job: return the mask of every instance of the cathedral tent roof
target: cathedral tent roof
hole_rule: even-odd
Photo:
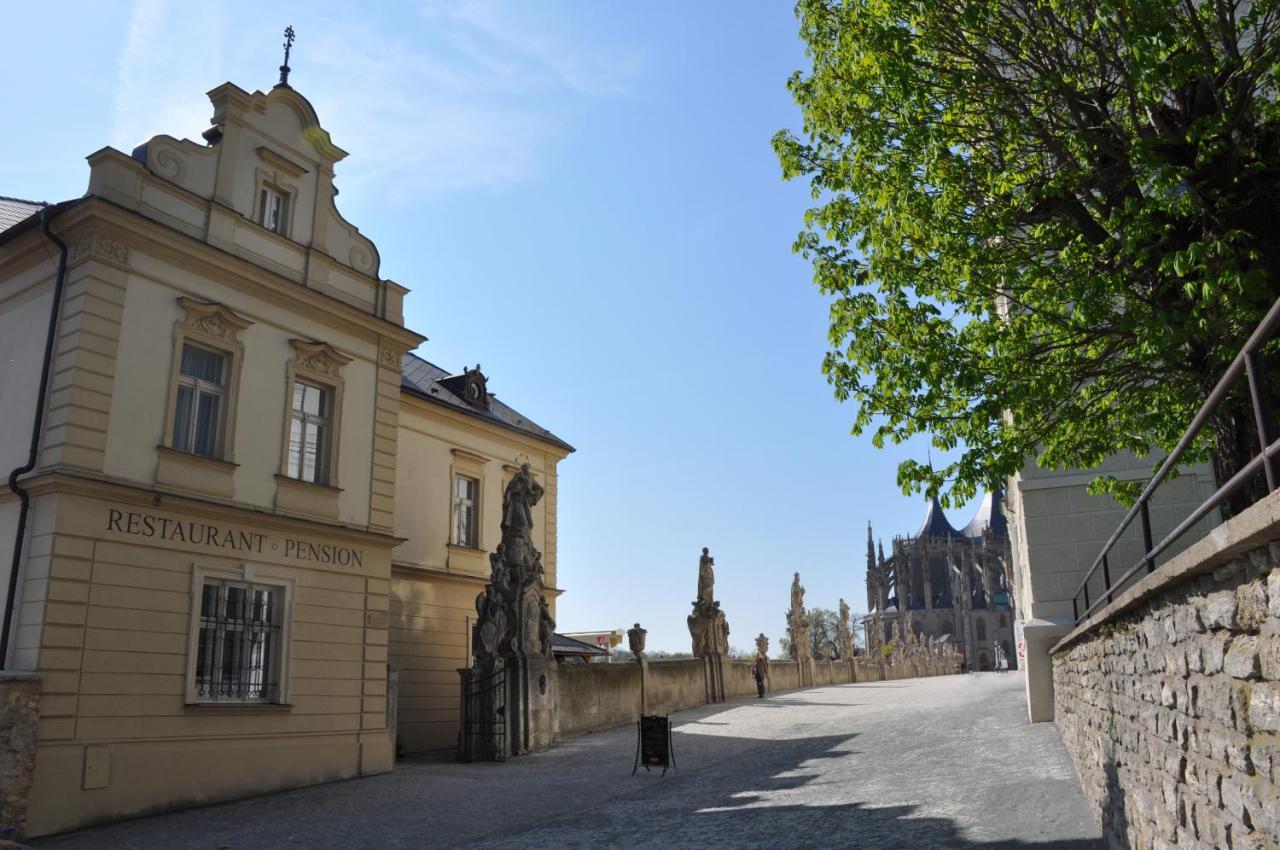
[[[933,497],[930,501],[924,522],[914,537],[923,538],[935,538],[958,537],[962,536],[948,521],[937,498]]]
[[[1003,491],[997,490],[987,493],[977,512],[971,521],[961,532],[965,537],[972,538],[981,537],[983,533],[989,529],[996,538],[1008,538],[1008,522],[1003,508],[1004,500]]]

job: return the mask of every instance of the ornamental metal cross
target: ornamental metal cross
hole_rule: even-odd
[[[290,72],[290,68],[288,64],[292,44],[295,39],[295,33],[291,25],[286,27],[284,32],[285,40],[284,47],[285,51],[284,56],[284,63],[280,67],[280,79],[278,85],[288,86],[288,76]]]

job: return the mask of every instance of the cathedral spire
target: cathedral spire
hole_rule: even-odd
[[[875,550],[873,540],[872,525],[868,521],[867,528],[867,563],[868,573],[876,567]]]

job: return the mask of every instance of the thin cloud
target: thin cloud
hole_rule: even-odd
[[[211,109],[201,94],[219,83],[222,46],[227,25],[226,13],[216,6],[192,7],[185,4],[177,8],[170,0],[137,0],[131,10],[126,30],[125,42],[117,64],[117,83],[112,105],[111,144],[126,151],[155,134],[195,137],[208,126]]]
[[[598,45],[557,33],[548,23],[516,14],[517,9],[476,3],[424,6],[408,14],[350,17],[326,14],[295,22],[299,33],[290,81],[311,99],[335,141],[354,154],[340,166],[339,186],[376,192],[382,202],[402,203],[419,197],[474,190],[495,192],[538,177],[555,142],[574,115],[601,99],[623,95],[637,66],[613,62]],[[254,48],[251,56],[242,40],[226,43],[228,20],[241,17],[237,9],[221,6],[195,11],[167,0],[137,0],[132,9],[120,58],[113,108],[112,143],[125,150],[159,132],[196,138],[207,125],[210,109],[202,93],[228,79],[250,89],[265,86],[259,75],[245,79],[236,75],[245,68],[261,70],[265,51]]]

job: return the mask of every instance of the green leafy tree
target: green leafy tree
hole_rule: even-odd
[[[805,610],[810,622],[810,655],[815,658],[833,658],[838,656],[839,648],[838,630],[839,614],[831,609],[811,608]],[[781,657],[795,659],[794,647],[789,626],[780,641],[781,649]]]
[[[794,248],[813,263],[815,283],[833,298],[825,372],[839,400],[854,400],[854,434],[869,431],[876,446],[926,433],[939,449],[961,449],[957,460],[939,468],[909,460],[899,466],[899,486],[962,501],[1019,469],[1030,456],[1049,467],[1091,467],[1118,450],[1171,449],[1207,394],[1280,291],[1280,108],[1277,103],[1277,2],[1080,0],[800,0],[796,9],[813,68],[793,76],[788,84],[803,115],[802,133],[780,132],[773,141],[785,178],[807,178],[815,201]],[[1243,386],[1235,389],[1189,460],[1213,458],[1219,482],[1225,481],[1258,447]],[[1098,481],[1093,488],[1130,496],[1116,481]]]

